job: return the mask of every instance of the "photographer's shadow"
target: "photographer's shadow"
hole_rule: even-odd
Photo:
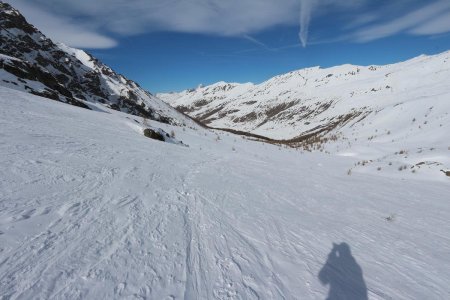
[[[337,244],[333,244],[333,248],[328,256],[327,262],[319,272],[318,277],[323,285],[329,285],[329,292],[327,300],[368,300],[367,288],[363,278],[363,274],[362,270],[351,253],[349,245],[345,243]]]

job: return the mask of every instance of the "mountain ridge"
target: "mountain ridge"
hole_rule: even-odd
[[[27,21],[19,12],[10,5],[0,1],[0,55],[0,65],[1,85],[81,107],[88,108],[88,102],[101,103],[110,108],[142,117],[151,119],[166,123],[181,125],[186,123],[193,124],[187,117],[174,110],[165,103],[140,87],[137,83],[116,72],[85,51],[69,47],[61,43],[55,43]]]
[[[285,140],[295,139],[314,132],[335,135],[357,125],[363,119],[383,111],[388,114],[388,107],[408,105],[418,99],[429,96],[433,89],[449,95],[450,89],[444,84],[446,76],[450,76],[450,50],[437,55],[429,56],[422,55],[398,64],[361,66],[347,64],[324,69],[315,67],[298,70],[276,76],[260,84],[245,83],[241,84],[220,82],[212,85],[175,93],[162,93],[156,95],[179,110],[211,127],[236,130],[264,136],[272,139]],[[423,106],[420,110],[425,110],[429,107]]]

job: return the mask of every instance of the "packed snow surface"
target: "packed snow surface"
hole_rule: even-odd
[[[359,160],[357,152],[333,154],[307,153],[251,141],[221,132],[185,129],[151,122],[144,124],[141,119],[101,107],[95,112],[0,87],[0,266],[0,299],[327,299],[450,299],[450,181],[444,174],[423,175],[394,169],[378,172],[369,168],[364,172],[357,170],[348,175],[347,170]],[[141,135],[145,125],[171,132],[190,147],[152,140]],[[450,153],[441,149],[438,155],[429,154],[431,160],[445,161]]]

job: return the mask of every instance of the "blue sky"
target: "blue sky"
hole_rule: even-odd
[[[422,54],[433,54],[450,50],[450,0],[226,0],[80,0],[76,1],[56,0],[10,0],[11,4],[21,10],[27,19],[55,41],[60,41],[74,47],[86,49],[119,72],[153,92],[180,90],[219,81],[246,82],[260,82],[276,75],[306,67],[319,65],[325,67],[347,63],[364,65],[394,63]]]

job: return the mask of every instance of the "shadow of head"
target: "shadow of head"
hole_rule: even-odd
[[[333,243],[332,249],[325,264],[318,274],[319,279],[323,285],[329,285],[329,289],[328,300],[352,299],[357,300],[368,300],[367,288],[363,278],[363,274],[362,270],[351,253],[350,246],[346,243],[337,244]]]

